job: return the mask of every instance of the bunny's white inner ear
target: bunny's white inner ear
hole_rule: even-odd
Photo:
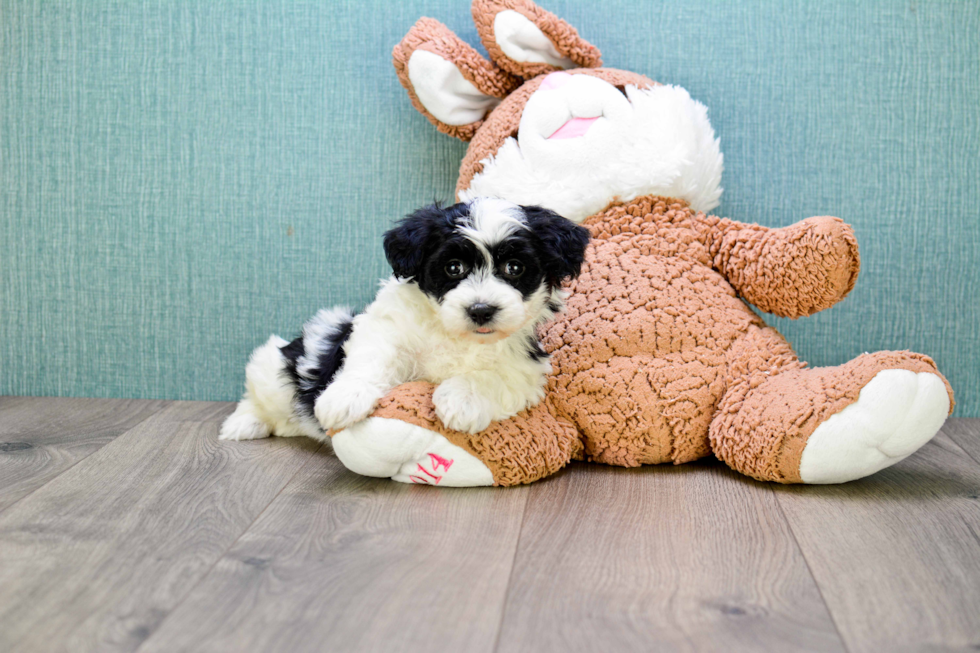
[[[513,10],[505,10],[496,14],[494,21],[494,38],[504,54],[511,59],[520,63],[543,63],[567,70],[578,66],[575,62],[559,53],[554,44],[533,22],[523,15]]]
[[[408,76],[418,98],[429,113],[441,122],[451,126],[467,125],[481,120],[500,100],[495,97],[484,94],[462,75],[456,65],[434,53],[424,50],[415,50],[408,61]]]

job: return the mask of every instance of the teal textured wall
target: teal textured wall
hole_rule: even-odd
[[[465,145],[439,134],[412,109],[390,66],[390,49],[419,16],[436,16],[473,44],[478,43],[465,0],[356,1],[0,1],[0,394],[234,399],[239,393],[246,354],[272,331],[289,337],[322,304],[365,304],[386,270],[378,238],[394,218],[433,198],[449,199]],[[543,0],[542,5],[566,18],[603,51],[606,64],[681,85],[708,106],[727,161],[721,215],[778,227],[810,215],[837,214],[855,226],[864,262],[857,288],[843,304],[809,319],[775,321],[806,359],[817,365],[836,364],[869,349],[911,348],[934,356],[958,393],[958,416],[980,416],[980,2],[798,0],[721,3],[710,0],[582,2]]]

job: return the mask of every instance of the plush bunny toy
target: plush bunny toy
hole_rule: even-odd
[[[858,247],[851,228],[836,217],[813,217],[777,230],[706,214],[719,203],[722,156],[705,108],[680,87],[661,85],[639,74],[601,67],[600,53],[569,25],[527,0],[474,0],[473,17],[492,64],[436,20],[421,18],[394,50],[394,66],[415,107],[442,132],[469,142],[456,187],[460,200],[486,195],[548,208],[589,228],[593,238],[581,276],[569,286],[568,310],[541,334],[554,369],[544,403],[475,435],[447,430],[434,415],[431,384],[413,383],[396,388],[369,418],[331,437],[336,454],[349,469],[360,474],[441,486],[514,485],[547,477],[575,458],[621,466],[690,461],[713,454],[736,470],[759,480],[786,483],[839,483],[866,476],[908,457],[936,433],[953,407],[952,390],[929,357],[905,351],[864,354],[838,367],[808,369],[777,330],[767,326],[746,302],[775,315],[799,318],[833,306],[853,289],[859,269]]]

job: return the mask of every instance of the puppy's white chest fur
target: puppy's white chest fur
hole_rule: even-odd
[[[513,364],[514,347],[510,337],[506,340],[487,344],[461,341],[457,339],[435,340],[430,341],[429,346],[416,354],[420,365],[419,379],[436,383],[440,383],[451,377],[469,372],[494,370],[500,372],[505,364]]]
[[[529,324],[506,338],[493,340],[492,336],[483,341],[472,335],[462,336],[447,331],[430,301],[415,285],[392,277],[384,283],[376,299],[355,322],[355,333],[347,343],[347,347],[358,347],[365,339],[359,337],[358,324],[369,321],[387,325],[389,341],[401,350],[399,357],[412,367],[403,371],[404,379],[427,381],[438,384],[450,378],[472,372],[491,371],[508,376],[519,374],[545,375],[551,371],[547,359],[537,360],[528,355],[529,338],[534,338],[534,323]]]

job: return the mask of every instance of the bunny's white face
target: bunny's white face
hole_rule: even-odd
[[[642,90],[629,85],[622,90],[595,76],[557,72],[549,74],[529,99],[522,113],[517,138],[509,138],[492,158],[485,160],[483,167],[460,197],[494,196],[521,203],[543,206],[579,222],[601,210],[617,199],[626,201],[642,195],[653,194],[684,198],[697,210],[708,210],[718,205],[722,158],[704,106],[692,99],[682,87],[658,86]]]
[[[630,103],[624,93],[605,81],[586,75],[573,75],[563,72],[555,72],[546,76],[537,91],[530,97],[521,117],[519,141],[523,150],[528,153],[539,152],[552,156],[560,152],[573,153],[582,151],[590,142],[594,146],[603,142],[609,136],[613,123],[629,120],[632,111]]]

